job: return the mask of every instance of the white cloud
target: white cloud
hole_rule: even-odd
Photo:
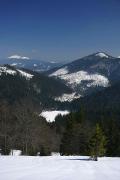
[[[16,54],[8,57],[10,59],[22,59],[25,60],[23,59],[29,60],[31,58],[23,56],[21,56]]]

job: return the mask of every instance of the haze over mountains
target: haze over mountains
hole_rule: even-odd
[[[63,65],[63,63],[59,63],[52,61],[49,62],[36,59],[33,59],[25,56],[21,56],[16,54],[14,55],[7,57],[9,58],[4,59],[0,59],[0,64],[7,64],[15,67],[28,69],[38,72],[42,72],[47,71],[56,67],[58,67],[62,65]]]

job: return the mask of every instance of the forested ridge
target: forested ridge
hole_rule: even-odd
[[[39,78],[36,76],[29,81],[22,77],[17,74],[16,76],[8,75],[3,74],[0,78],[0,146],[0,150],[2,154],[9,154],[12,149],[17,149],[21,150],[23,155],[49,155],[53,152],[60,152],[61,155],[91,155],[96,154],[99,156],[107,155],[105,156],[120,156],[120,93],[120,84],[119,82],[106,89],[72,102],[72,103],[64,102],[66,103],[60,103],[53,101],[51,97],[56,93],[59,95],[64,91],[70,92],[70,89],[63,85],[63,89],[61,89],[62,83],[59,87],[57,80],[53,80],[53,84],[51,86],[47,86],[52,80],[43,75]],[[54,108],[68,109],[70,112],[70,114],[65,116],[58,115],[55,120],[55,122],[50,123],[45,120],[40,114],[44,107],[51,107],[52,104]],[[54,85],[58,89],[56,90],[54,89]]]

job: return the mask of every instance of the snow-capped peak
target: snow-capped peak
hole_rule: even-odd
[[[103,58],[109,58],[108,55],[102,52],[97,53],[95,56],[97,56]]]
[[[15,55],[9,56],[8,59],[18,59],[29,60],[30,58],[25,56],[21,56],[16,54]]]
[[[8,75],[7,74],[15,76],[13,75],[17,75],[15,74],[19,73],[19,75],[24,77],[28,80],[31,80],[29,79],[33,78],[34,75],[26,72],[22,70],[8,67],[6,66],[0,66],[0,77],[4,72],[4,74]]]

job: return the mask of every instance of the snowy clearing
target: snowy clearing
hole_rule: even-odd
[[[56,116],[59,114],[63,115],[62,116],[70,113],[68,112],[70,111],[43,111],[40,115],[45,118],[47,118],[45,119],[49,122],[51,122],[55,121]]]
[[[94,74],[89,74],[88,72],[84,71],[80,71],[72,73],[68,73],[68,71],[66,67],[64,68],[62,68],[58,70],[50,75],[51,76],[59,77],[61,79],[66,81],[67,83],[67,85],[69,85],[73,87],[73,88],[77,86],[77,85],[82,83],[84,81],[91,81],[87,83],[88,88],[89,87],[94,86],[92,87],[96,86],[107,87],[109,86],[109,82],[108,78],[102,75],[96,73]]]
[[[72,100],[77,99],[81,97],[81,95],[76,95],[76,93],[71,93],[73,94],[64,94],[60,97],[56,97],[55,100],[57,101],[64,102],[68,101],[69,102],[74,101]]]
[[[0,180],[104,180],[108,179],[109,180],[119,180],[120,178],[120,158],[100,158],[98,162],[92,161],[88,161],[86,157],[75,156],[71,157],[71,156],[66,157],[62,156],[40,157],[39,156],[33,157],[27,156],[29,157],[21,156],[0,156]]]

